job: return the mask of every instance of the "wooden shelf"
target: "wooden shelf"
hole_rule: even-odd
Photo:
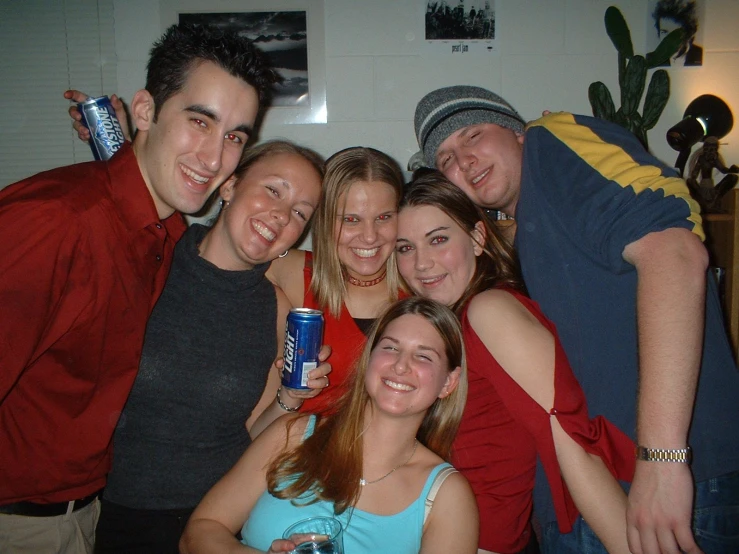
[[[704,228],[707,236],[706,243],[711,259],[711,266],[724,268],[723,303],[725,320],[735,359],[739,359],[739,193],[739,189],[733,189],[722,199],[722,208],[725,213],[713,214],[707,214],[703,217],[704,221]]]
[[[703,216],[704,220],[708,222],[725,221],[733,221],[734,215],[730,213],[724,214],[706,214]]]

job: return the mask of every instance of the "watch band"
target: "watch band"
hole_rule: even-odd
[[[689,446],[683,449],[655,449],[642,446],[636,446],[636,460],[663,462],[685,463],[689,464],[692,460],[692,450]]]

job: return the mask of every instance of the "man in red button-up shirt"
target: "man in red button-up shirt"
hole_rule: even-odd
[[[0,190],[0,468],[0,548],[28,552],[89,552],[99,505],[92,498],[103,487],[109,467],[111,437],[137,371],[147,318],[165,283],[174,245],[185,229],[181,214],[198,211],[212,192],[232,175],[251,132],[263,93],[275,77],[251,42],[210,29],[178,26],[170,28],[152,50],[145,89],[135,93],[130,111],[138,131],[132,145],[124,145],[109,162],[84,163],[42,173]]]

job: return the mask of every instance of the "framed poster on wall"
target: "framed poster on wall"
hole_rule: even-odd
[[[267,54],[276,70],[283,78],[283,82],[274,87],[272,104],[265,117],[267,124],[300,124],[323,123],[327,122],[323,0],[160,0],[160,12],[162,25],[165,29],[175,23],[207,24],[235,31],[251,40]]]
[[[671,31],[678,28],[683,30],[685,38],[683,43],[677,53],[665,66],[676,67],[698,67],[703,65],[703,53],[705,17],[705,0],[649,0],[646,7],[647,13],[647,51],[653,51],[664,37]]]
[[[435,54],[484,54],[497,53],[498,47],[496,36],[496,11],[495,0],[435,0],[417,0],[423,13],[423,35],[428,49]]]

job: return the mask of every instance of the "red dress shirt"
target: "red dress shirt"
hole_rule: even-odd
[[[137,372],[147,319],[164,285],[176,241],[186,229],[179,213],[161,222],[130,145],[125,145],[110,161],[79,164],[42,173],[0,190],[0,481],[0,505],[21,501],[44,503],[69,501],[87,496],[103,487],[110,466],[111,438]]]

